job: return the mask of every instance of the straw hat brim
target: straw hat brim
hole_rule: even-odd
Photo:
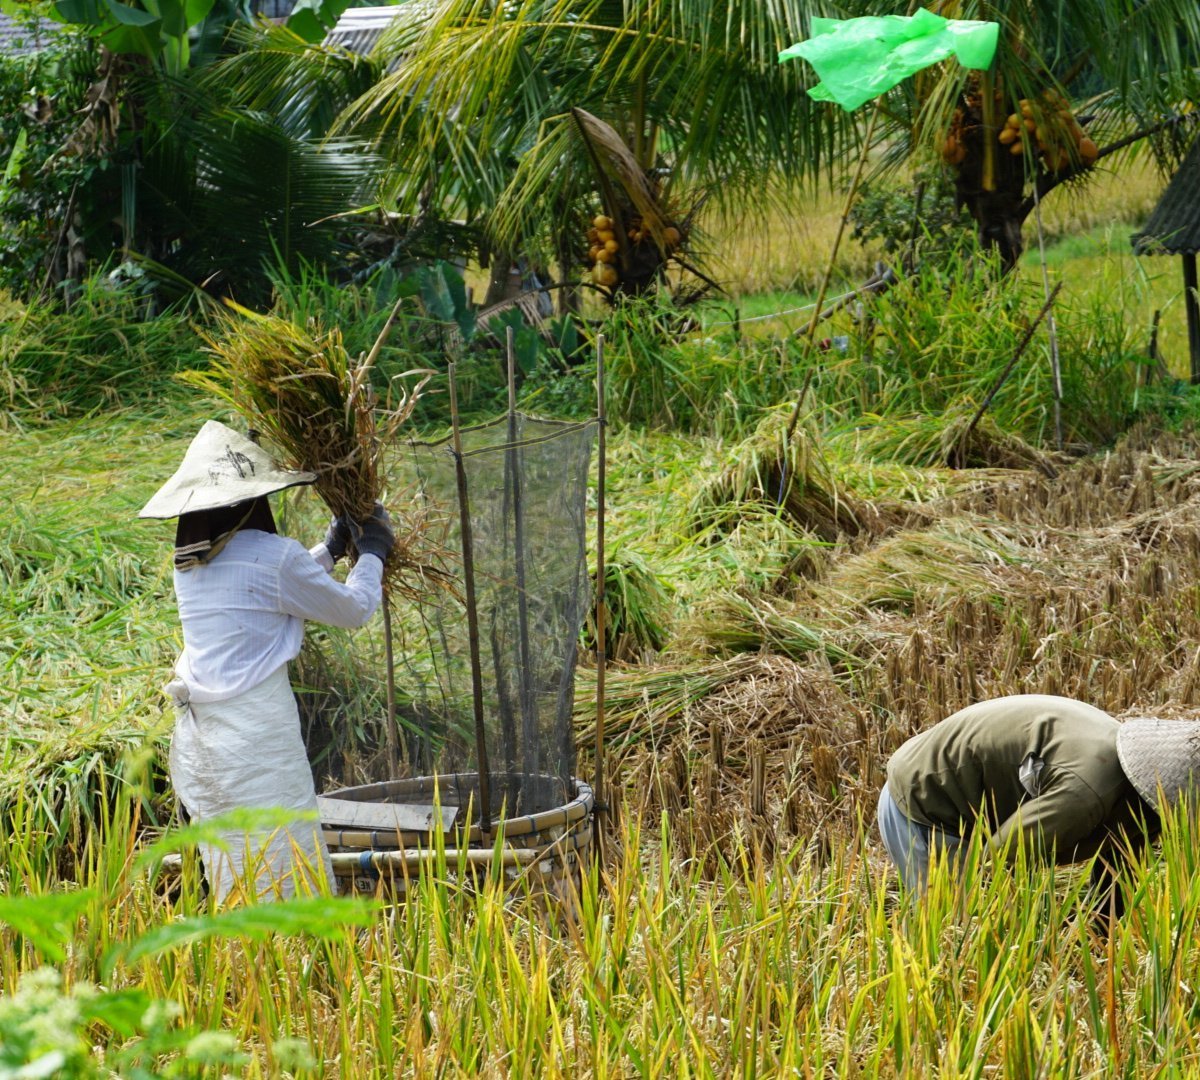
[[[1158,812],[1176,802],[1181,795],[1200,781],[1200,722],[1136,718],[1122,723],[1117,736],[1118,758],[1123,771],[1139,795]]]
[[[264,449],[247,437],[216,421],[206,422],[189,446],[178,469],[151,498],[138,514],[140,518],[167,519],[194,512],[224,507],[293,487],[314,483],[317,474],[280,469]]]

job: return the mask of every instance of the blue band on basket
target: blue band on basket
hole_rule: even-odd
[[[359,857],[359,864],[360,870],[370,877],[377,878],[380,876],[378,869],[372,862],[373,851],[363,851]]]

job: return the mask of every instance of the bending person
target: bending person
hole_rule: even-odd
[[[184,642],[168,691],[178,710],[170,750],[170,777],[178,797],[191,819],[201,821],[241,808],[279,808],[316,813],[316,795],[286,665],[300,652],[305,619],[353,629],[364,624],[380,604],[383,564],[395,540],[386,511],[378,503],[371,518],[357,524],[334,519],[323,542],[310,551],[277,533],[267,495],[315,480],[314,474],[280,470],[258,444],[218,422],[208,421],[192,441],[179,468],[139,513],[141,518],[177,518],[174,583]],[[290,896],[302,877],[310,890],[324,877],[332,889],[332,870],[318,821],[297,821],[279,829],[225,834],[226,851],[215,845],[201,845],[206,879],[220,902],[250,870],[259,897]],[[344,554],[353,535],[360,557],[343,584],[330,575],[336,561]]]
[[[963,709],[904,743],[887,763],[887,781],[879,798],[878,821],[885,848],[907,885],[923,891],[933,849],[952,863],[976,822],[985,821],[990,830],[989,851],[996,857],[1014,858],[1020,837],[1033,855],[1060,864],[1079,862],[1099,853],[1097,883],[1112,888],[1114,869],[1129,851],[1136,850],[1160,832],[1159,809],[1173,804],[1191,785],[1193,771],[1200,780],[1200,723],[1138,718],[1121,723],[1099,709],[1080,701],[1046,695],[1018,695],[983,701]]]

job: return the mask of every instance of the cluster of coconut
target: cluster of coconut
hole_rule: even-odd
[[[617,223],[609,216],[601,214],[594,218],[587,234],[589,245],[588,260],[592,265],[592,279],[595,284],[608,288],[614,287],[620,280],[618,265],[623,244],[616,233]],[[633,214],[628,217],[625,239],[629,245],[636,246],[646,242],[652,242],[650,231],[646,228],[640,215]],[[681,231],[673,226],[667,226],[662,233],[663,243],[668,254],[678,248],[683,238]]]
[[[1049,172],[1060,172],[1069,168],[1076,161],[1087,167],[1093,164],[1098,156],[1098,148],[1095,142],[1085,134],[1072,112],[1066,99],[1054,91],[1045,91],[1040,102],[1021,99],[1018,103],[1018,112],[1009,115],[998,135],[999,142],[1008,146],[1012,156],[1024,154],[1035,145]]]
[[[590,246],[588,254],[589,261],[593,264],[592,277],[595,284],[611,288],[619,282],[619,273],[616,266],[620,249],[620,244],[616,237],[615,224],[612,218],[602,214],[595,217],[587,233]]]
[[[1084,133],[1064,97],[1055,91],[1046,90],[1039,100],[1019,99],[1017,111],[1009,115],[998,133],[998,141],[1016,157],[1032,151],[1038,153],[1049,171],[1060,172],[1069,168],[1076,162],[1086,167],[1097,161],[1098,151],[1096,143]],[[941,156],[948,165],[959,166],[967,156],[966,133],[979,125],[969,121],[962,108],[956,110],[947,136],[941,148]],[[977,118],[982,99],[976,94],[966,98],[972,114]]]

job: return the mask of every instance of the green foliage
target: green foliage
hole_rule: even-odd
[[[359,900],[309,897],[174,918],[109,945],[96,965],[102,982],[75,977],[68,984],[61,971],[78,947],[79,928],[106,911],[106,900],[95,879],[89,888],[0,897],[0,926],[18,934],[40,963],[17,976],[15,993],[0,997],[0,1078],[62,1077],[68,1080],[88,1080],[116,1074],[136,1080],[196,1076],[210,1067],[238,1068],[251,1062],[237,1035],[179,1022],[182,1010],[178,1004],[158,997],[144,985],[118,986],[148,962],[203,943],[236,942],[247,947],[285,937],[324,940],[344,938],[347,928],[368,926],[374,917],[371,905]],[[103,827],[113,841],[131,829],[137,782],[128,789],[118,789],[105,808]],[[294,1063],[313,1068],[306,1044],[282,1038],[273,1049]],[[248,827],[249,822],[215,819],[205,824],[209,831]],[[175,847],[193,837],[186,830],[165,836],[156,847]],[[95,876],[118,869],[111,857],[103,867],[92,867]],[[0,866],[0,876],[11,882],[15,863]],[[101,1034],[107,1044],[97,1048],[96,1039]]]
[[[350,6],[351,0],[297,0],[286,20],[286,28],[307,42],[313,43],[321,41],[336,24],[343,11]]]
[[[796,377],[792,349],[773,343],[757,343],[729,336],[698,338],[691,314],[679,310],[663,298],[653,297],[624,299],[604,322],[607,408],[610,418],[633,425],[696,433],[735,435],[755,425],[763,409],[787,397],[793,390]]]
[[[821,355],[811,362],[813,394],[852,428],[859,428],[883,457],[914,464],[932,464],[942,459],[941,435],[949,421],[980,406],[1007,366],[1042,302],[1041,288],[1016,276],[991,272],[978,256],[949,266],[926,266],[872,302],[866,323],[847,323],[847,351]],[[1109,443],[1133,421],[1145,359],[1123,315],[1099,302],[1075,302],[1065,293],[1055,306],[1063,389],[1063,423],[1066,442],[1096,446]],[[1017,433],[1033,444],[1045,445],[1054,438],[1052,376],[1044,322],[989,406],[988,415],[1005,431]],[[885,445],[873,443],[868,429],[906,433]]]
[[[851,211],[851,237],[865,244],[877,241],[885,253],[913,265],[924,259],[935,264],[945,260],[953,263],[962,256],[971,253],[976,246],[972,220],[964,207],[958,205],[954,188],[946,169],[937,166],[915,172],[910,182],[901,184],[894,181],[882,180],[863,185]]]
[[[91,184],[108,165],[107,158],[68,153],[63,148],[79,124],[78,112],[83,105],[95,57],[94,48],[84,37],[63,33],[39,52],[26,55],[0,55],[0,242],[0,288],[22,296],[37,293],[48,280],[48,267],[61,251],[63,218],[69,202],[85,209],[92,204]]]
[[[229,106],[195,76],[177,82],[153,81],[141,85],[141,106],[151,119],[141,139],[131,139],[124,151],[136,165],[136,219],[129,245],[178,276],[251,307],[269,300],[269,271],[280,265],[295,273],[303,263],[335,270],[358,264],[341,215],[370,198],[378,161],[352,140],[318,141],[290,132],[270,114]]]
[[[233,20],[250,18],[249,5],[243,0],[54,0],[50,10],[56,18],[80,28],[113,53],[140,56],[164,73],[177,76],[196,60],[209,59]]]
[[[564,350],[545,351],[539,354],[532,371],[522,384],[521,393],[522,406],[534,412],[555,417],[583,419],[597,414],[596,369],[593,356],[575,363],[567,362],[580,350],[578,346],[569,353]],[[590,349],[585,345],[581,350],[590,353]],[[573,334],[574,325],[570,324]]]

